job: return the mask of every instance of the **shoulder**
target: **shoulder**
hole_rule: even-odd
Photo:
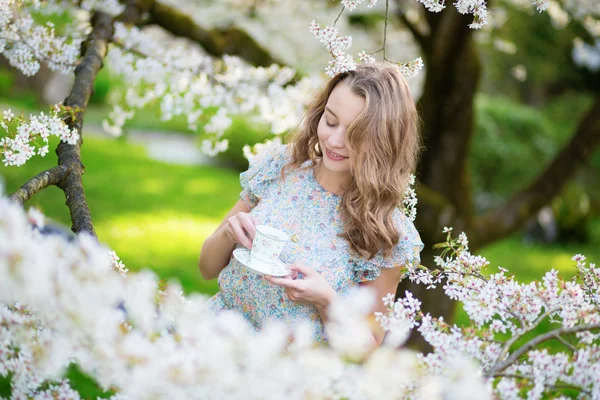
[[[289,162],[291,154],[288,145],[275,143],[263,148],[259,150],[258,154],[249,158],[249,166],[248,170],[240,174],[240,183],[243,189],[240,195],[241,198],[251,210],[269,190],[273,182],[275,182],[279,179],[281,170],[284,165]]]
[[[257,154],[249,156],[249,170],[258,169],[271,168],[279,166],[279,169],[288,162],[291,160],[291,148],[289,144],[272,143],[272,144],[265,145],[265,147],[259,149]]]
[[[419,253],[423,246],[420,235],[413,221],[404,213],[403,209],[397,208],[394,212],[393,217],[397,228],[399,233],[399,241],[396,247],[408,244],[412,245],[416,245],[420,247]]]
[[[414,267],[420,265],[420,254],[424,246],[419,234],[412,220],[400,209],[396,209],[393,214],[393,218],[399,233],[399,240],[392,250],[391,256],[385,258],[380,251],[373,259],[368,260],[363,257],[358,258],[353,261],[352,265],[355,278],[358,282],[372,281],[380,275],[382,269],[408,267]]]

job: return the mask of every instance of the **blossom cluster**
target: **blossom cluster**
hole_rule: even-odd
[[[484,274],[489,263],[485,258],[469,253],[467,236],[462,232],[456,240],[451,238],[452,228],[446,228],[447,242],[439,246],[446,256],[438,256],[435,261],[440,271],[422,269],[406,272],[409,279],[434,286],[443,282],[446,296],[459,302],[469,318],[469,326],[448,325],[442,318],[437,319],[420,311],[420,303],[409,294],[395,302],[390,297],[386,301],[388,312],[377,316],[384,327],[390,329],[397,324],[415,327],[435,351],[421,358],[433,373],[439,372],[450,358],[466,353],[481,364],[483,375],[494,382],[496,394],[502,399],[516,399],[526,395],[528,399],[536,399],[562,392],[558,388],[565,387],[592,398],[599,398],[600,392],[600,311],[598,307],[600,271],[594,264],[587,265],[584,255],[573,256],[579,275],[572,281],[562,281],[555,270],[546,273],[541,282],[520,283],[502,267],[498,273]],[[532,337],[534,330],[544,322],[550,325],[550,332]],[[562,345],[562,350],[556,351],[546,345],[551,339]]]
[[[79,49],[83,38],[76,33],[69,38],[57,34],[54,26],[50,21],[43,25],[36,24],[33,18],[26,10],[31,7],[35,9],[40,7],[39,1],[14,0],[1,0],[0,5],[0,54],[3,54],[12,66],[19,69],[24,75],[31,76],[36,74],[40,67],[40,62],[46,61],[50,69],[64,73],[69,73],[73,71],[79,55]]]
[[[322,27],[313,20],[310,26],[310,31],[320,42],[324,44],[334,59],[328,62],[328,66],[325,71],[328,76],[332,77],[337,74],[356,69],[356,63],[353,57],[345,51],[352,45],[352,38],[350,35],[346,36],[339,36],[337,28],[330,26],[326,26]]]
[[[361,4],[364,0],[343,0],[341,1],[344,7],[350,11],[353,11],[357,6]],[[377,0],[369,0],[368,7],[371,8],[375,6],[377,2]]]
[[[80,7],[84,10],[89,11],[101,11],[105,13],[114,17],[120,15],[126,7],[117,0],[83,0]]]
[[[76,3],[71,1],[52,0],[42,2],[38,0],[0,0],[0,54],[4,55],[10,64],[21,71],[24,75],[33,76],[38,72],[42,63],[46,63],[51,70],[67,74],[73,72],[78,62],[81,44],[89,27],[89,14],[94,11],[101,11],[113,16],[119,15],[125,7],[116,0],[84,0],[78,7]],[[33,14],[56,13],[68,13],[75,23],[66,23],[60,34],[53,23],[49,21],[42,25],[37,24]],[[77,20],[80,16],[75,11],[81,11],[85,14],[83,23]]]
[[[486,0],[458,0],[453,3],[455,6],[457,11],[462,14],[472,14],[474,18],[472,23],[469,26],[470,28],[477,29],[481,28],[488,23],[488,14]],[[440,12],[446,8],[443,0],[417,0],[430,12]],[[535,0],[539,3],[545,2],[545,0]]]
[[[474,18],[473,17],[473,21],[468,27],[475,29],[480,29],[489,22],[487,21],[488,13],[486,4],[486,0],[457,0],[454,4],[458,12],[462,14],[472,14]]]
[[[412,78],[418,74],[422,70],[424,65],[420,56],[414,60],[403,64],[399,64],[400,70],[404,76],[408,79]]]
[[[600,38],[596,39],[594,44],[590,45],[586,43],[581,39],[577,37],[574,42],[572,53],[572,57],[575,63],[580,66],[585,67],[594,73],[600,70]]]
[[[154,105],[160,109],[161,119],[165,121],[177,116],[186,116],[189,130],[203,129],[202,151],[211,156],[227,149],[228,141],[222,137],[231,124],[231,114],[254,116],[270,125],[271,132],[277,135],[292,129],[300,118],[309,95],[315,90],[320,82],[314,79],[304,78],[291,85],[295,72],[292,68],[275,66],[266,67],[251,67],[238,57],[226,56],[218,61],[201,51],[198,47],[169,39],[161,39],[159,33],[151,30],[142,30],[115,22],[115,41],[119,46],[112,46],[107,57],[107,67],[128,83],[128,87],[103,124],[106,131],[115,135],[120,135],[125,122],[132,117],[137,109]]]
[[[404,196],[402,202],[402,208],[406,216],[413,222],[416,218],[417,210],[416,208],[418,200],[414,187],[416,178],[415,175],[411,174],[408,187],[405,191]]]
[[[364,50],[359,52],[356,59],[350,54],[346,52],[352,45],[352,36],[340,36],[338,30],[335,26],[322,26],[313,20],[310,25],[309,31],[327,48],[333,59],[329,61],[325,71],[328,76],[332,77],[339,73],[341,73],[356,69],[358,63],[372,63],[376,61],[375,57]],[[406,63],[397,63],[400,70],[407,79],[414,77],[422,69],[423,65],[421,57]],[[363,1],[349,1],[343,0],[344,9],[352,11]],[[376,1],[370,1],[368,7],[371,8],[376,4]]]
[[[113,269],[116,256],[84,233],[71,242],[59,235],[42,235],[31,227],[28,217],[19,206],[0,198],[0,350],[0,376],[10,377],[12,398],[54,396],[63,399],[77,399],[77,395],[60,376],[71,362],[96,380],[102,388],[116,391],[119,399],[172,398],[219,398],[362,399],[429,398],[432,391],[441,397],[456,398],[466,383],[482,389],[471,399],[486,399],[486,384],[478,375],[458,376],[451,372],[457,365],[452,364],[442,368],[441,379],[429,376],[417,354],[408,350],[398,350],[388,342],[371,353],[369,348],[372,338],[365,315],[374,301],[371,294],[359,290],[331,308],[328,329],[332,346],[314,343],[310,326],[301,324],[292,329],[276,321],[270,321],[258,333],[238,313],[226,312],[215,315],[209,310],[205,297],[193,294],[184,298],[178,285],[172,281],[160,288],[154,273],[143,271],[123,277]],[[478,370],[472,360],[459,362],[465,371]]]
[[[68,127],[61,117],[62,109],[61,105],[55,105],[48,114],[42,112],[38,115],[31,114],[28,120],[21,117],[16,117],[10,109],[3,111],[2,119],[0,119],[0,126],[6,131],[7,136],[0,138],[0,151],[4,157],[2,161],[6,166],[20,166],[36,154],[44,157],[49,151],[49,144],[48,140],[51,135],[57,137],[62,141],[72,145],[77,143],[79,136],[76,130]],[[16,127],[13,132],[10,124],[13,120]]]

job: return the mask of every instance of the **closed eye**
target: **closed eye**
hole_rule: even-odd
[[[331,124],[327,121],[326,120],[326,125],[329,127],[334,127],[337,125],[335,124]]]

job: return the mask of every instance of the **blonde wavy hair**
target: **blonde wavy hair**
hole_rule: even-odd
[[[346,132],[345,143],[350,153],[352,180],[342,195],[340,210],[344,226],[341,236],[348,241],[352,250],[370,260],[380,251],[388,258],[399,239],[400,235],[393,219],[394,210],[400,206],[410,179],[416,168],[420,147],[419,120],[417,110],[407,82],[397,67],[389,63],[371,63],[361,65],[355,70],[338,74],[327,83],[323,91],[317,94],[310,104],[299,129],[294,132],[291,141],[291,160],[282,170],[283,179],[287,170],[300,168],[308,159],[312,162],[307,168],[314,167],[323,156],[317,134],[317,128],[330,95],[334,88],[341,82],[347,85],[353,93],[365,99],[365,107]]]

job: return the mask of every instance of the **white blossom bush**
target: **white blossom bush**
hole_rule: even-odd
[[[385,329],[393,329],[397,325],[415,327],[434,349],[432,353],[420,356],[434,376],[451,359],[466,353],[480,363],[484,377],[494,383],[497,396],[502,399],[540,399],[544,396],[567,396],[565,390],[577,391],[582,398],[600,398],[600,285],[600,268],[588,263],[582,254],[573,257],[578,273],[572,280],[563,281],[555,270],[546,273],[540,282],[520,283],[505,269],[486,275],[485,271],[489,264],[486,258],[469,253],[467,236],[462,232],[456,240],[451,238],[452,228],[446,228],[447,242],[437,246],[444,252],[435,261],[440,270],[431,271],[423,267],[406,269],[408,279],[431,286],[443,284],[445,293],[450,299],[457,300],[468,316],[470,324],[466,326],[451,325],[420,311],[420,302],[407,292],[405,297],[394,301],[392,294],[385,299],[388,309],[387,313],[378,313],[377,318]],[[535,329],[543,323],[549,323],[551,327],[548,332],[536,335]],[[559,346],[561,351],[548,346],[550,341]]]
[[[124,122],[134,116],[136,110],[154,104],[159,104],[161,120],[166,121],[176,116],[186,116],[189,129],[195,131],[202,127],[204,132],[201,150],[211,156],[228,149],[227,139],[221,139],[225,131],[231,124],[230,114],[240,114],[255,116],[271,125],[271,132],[277,135],[292,129],[300,119],[306,102],[322,81],[307,77],[293,84],[289,84],[295,73],[294,69],[273,65],[267,68],[250,66],[237,57],[225,56],[219,61],[205,54],[198,48],[181,43],[174,45],[171,38],[164,42],[157,39],[155,34],[115,23],[115,40],[119,45],[111,48],[107,58],[107,66],[128,84],[126,91],[103,124],[105,131],[120,136]],[[161,54],[154,58],[152,54]]]
[[[85,234],[72,241],[58,235],[42,235],[43,216],[36,210],[25,213],[22,208],[2,198],[0,205],[0,376],[10,379],[13,398],[24,396],[39,398],[50,395],[76,399],[78,395],[61,376],[71,362],[95,379],[102,388],[116,391],[119,398],[306,398],[363,399],[430,398],[483,399],[495,395],[501,399],[524,398],[533,399],[558,395],[566,388],[579,392],[582,397],[596,398],[599,394],[600,351],[598,346],[600,269],[580,255],[574,257],[580,275],[572,281],[561,281],[554,270],[546,274],[541,282],[520,284],[504,270],[484,276],[487,259],[470,254],[465,234],[440,246],[447,254],[436,259],[441,272],[431,272],[423,267],[404,270],[407,278],[431,286],[443,283],[447,296],[460,302],[471,320],[470,326],[450,325],[420,311],[420,302],[409,293],[395,302],[392,293],[383,299],[389,311],[375,316],[388,333],[381,347],[370,352],[369,310],[374,300],[371,292],[360,290],[331,307],[327,330],[329,346],[313,343],[309,326],[286,327],[283,323],[271,321],[258,333],[236,312],[225,312],[215,316],[208,310],[205,296],[194,294],[184,298],[177,283],[170,282],[160,289],[155,275],[147,270],[130,275],[116,255]],[[432,353],[420,354],[401,348],[411,329],[417,329],[434,349]],[[552,321],[552,331],[536,335],[534,329],[544,320]],[[558,352],[544,345],[552,339],[564,348]]]
[[[398,341],[389,341],[370,355],[368,345],[372,340],[365,315],[373,301],[371,293],[358,291],[332,308],[328,327],[332,346],[317,345],[312,339],[310,327],[301,325],[291,329],[273,320],[258,335],[241,316],[231,311],[215,316],[208,310],[205,297],[195,294],[184,298],[178,285],[172,281],[159,290],[155,274],[148,271],[122,276],[124,268],[113,253],[86,235],[80,235],[73,242],[59,235],[43,235],[32,227],[31,220],[41,224],[38,213],[29,218],[20,207],[1,198],[0,206],[0,376],[9,377],[13,398],[55,396],[62,399],[78,399],[78,394],[60,377],[69,363],[77,363],[80,369],[95,379],[102,388],[116,391],[119,398],[238,398],[253,399],[276,398],[367,399],[424,398],[419,393],[429,393],[432,379],[415,353],[408,350],[397,350]],[[478,376],[476,364],[466,358],[460,365],[476,372],[468,377],[442,372],[443,385],[436,385],[438,393],[458,399],[462,378],[481,389],[473,399],[485,398],[486,383]]]

